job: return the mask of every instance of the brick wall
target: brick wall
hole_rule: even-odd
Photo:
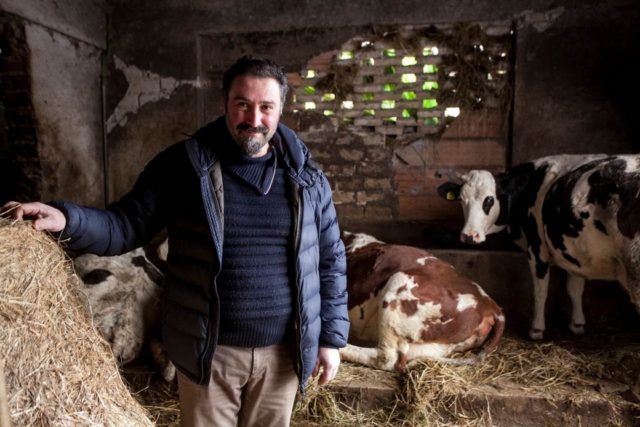
[[[506,167],[508,134],[510,25],[498,24],[462,27],[453,25],[438,28],[400,27],[377,34],[353,37],[338,48],[313,57],[300,72],[288,74],[292,91],[285,120],[300,132],[316,160],[322,164],[333,186],[335,203],[342,222],[436,222],[461,223],[460,205],[440,199],[435,189],[445,180],[436,176],[438,172],[455,170],[462,172],[475,168],[501,170]]]
[[[23,201],[39,199],[41,194],[42,176],[38,152],[37,139],[31,95],[31,87],[29,61],[29,53],[23,23],[6,15],[0,13],[0,112],[3,116],[0,123],[4,125],[0,142],[0,204],[7,200],[12,199]]]
[[[394,170],[398,199],[398,220],[440,221],[462,224],[462,213],[458,203],[454,203],[441,199],[436,192],[437,187],[448,179],[446,173],[456,171],[461,173],[473,169],[486,169],[497,172],[505,169],[507,165],[507,129],[505,112],[494,109],[482,109],[462,113],[443,133],[440,139],[436,140],[425,139],[397,149],[395,153],[397,161]]]

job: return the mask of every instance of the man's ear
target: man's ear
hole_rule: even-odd
[[[447,182],[440,185],[437,189],[439,195],[446,200],[450,201],[454,201],[459,199],[461,189],[462,185],[452,182]]]

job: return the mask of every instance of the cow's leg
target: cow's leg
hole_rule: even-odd
[[[379,307],[379,313],[377,329],[378,333],[378,342],[376,347],[360,347],[349,344],[339,352],[343,359],[375,368],[383,370],[393,371],[399,359],[398,348],[398,344],[394,334],[391,330],[389,317],[390,310]],[[402,364],[406,362],[404,357],[400,357]],[[381,306],[381,301],[377,303]]]
[[[632,241],[630,245],[624,248],[620,261],[620,266],[617,279],[622,287],[628,292],[629,296],[637,311],[640,315],[640,238],[637,238]]]
[[[529,262],[530,267],[532,274],[534,298],[534,310],[532,324],[529,333],[530,338],[534,340],[539,340],[543,338],[545,329],[545,306],[548,293],[549,277],[549,270],[548,263],[545,268],[540,268],[540,264],[536,257],[532,257]]]
[[[630,298],[636,309],[640,315],[640,261],[637,265],[629,265],[625,267],[626,274],[619,279],[621,285],[629,292]]]
[[[631,276],[627,270],[625,273],[619,275],[618,280],[623,288],[627,291],[631,301],[634,305],[639,315],[640,313],[640,268],[638,268],[638,273],[637,279]]]
[[[583,309],[582,299],[585,283],[585,279],[581,277],[568,273],[568,274],[566,286],[567,286],[567,291],[571,300],[572,306],[571,322],[569,327],[573,334],[578,335],[584,334],[585,330],[585,319]]]
[[[131,292],[123,301],[118,311],[113,330],[112,351],[116,357],[123,365],[137,358],[140,352],[144,338],[144,328],[142,310],[135,297],[135,293]]]
[[[375,347],[371,348],[365,347],[360,347],[349,344],[340,350],[340,355],[344,360],[383,370],[392,371],[396,368],[396,363],[398,360],[398,354],[396,349]]]
[[[172,362],[170,361],[162,344],[160,340],[156,338],[154,338],[149,341],[149,348],[155,365],[162,375],[165,381],[169,382],[173,381],[176,373],[176,369]]]

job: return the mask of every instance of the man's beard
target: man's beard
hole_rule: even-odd
[[[240,145],[245,154],[249,156],[252,156],[256,154],[267,144],[266,137],[254,136],[250,136],[240,141]]]
[[[256,133],[243,138],[240,136],[238,142],[242,149],[247,155],[252,156],[256,154],[266,145],[267,141],[267,135],[269,131],[268,127],[260,126],[253,128],[249,125],[245,124],[241,124],[236,127],[239,132],[246,130],[250,130]]]

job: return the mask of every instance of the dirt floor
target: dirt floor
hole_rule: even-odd
[[[520,337],[508,336],[504,338],[499,349],[481,364],[472,366],[452,366],[429,362],[415,367],[402,374],[389,373],[344,363],[337,378],[328,387],[320,388],[313,383],[307,388],[305,397],[298,400],[292,423],[293,427],[312,426],[442,426],[447,425],[464,426],[544,426],[548,425],[585,426],[640,426],[640,334],[628,333],[609,335],[601,332],[598,336],[570,337],[556,337],[554,342],[533,343]],[[134,395],[147,409],[158,426],[175,426],[180,425],[176,383],[165,383],[160,376],[144,365],[134,365],[124,368],[123,375]]]

